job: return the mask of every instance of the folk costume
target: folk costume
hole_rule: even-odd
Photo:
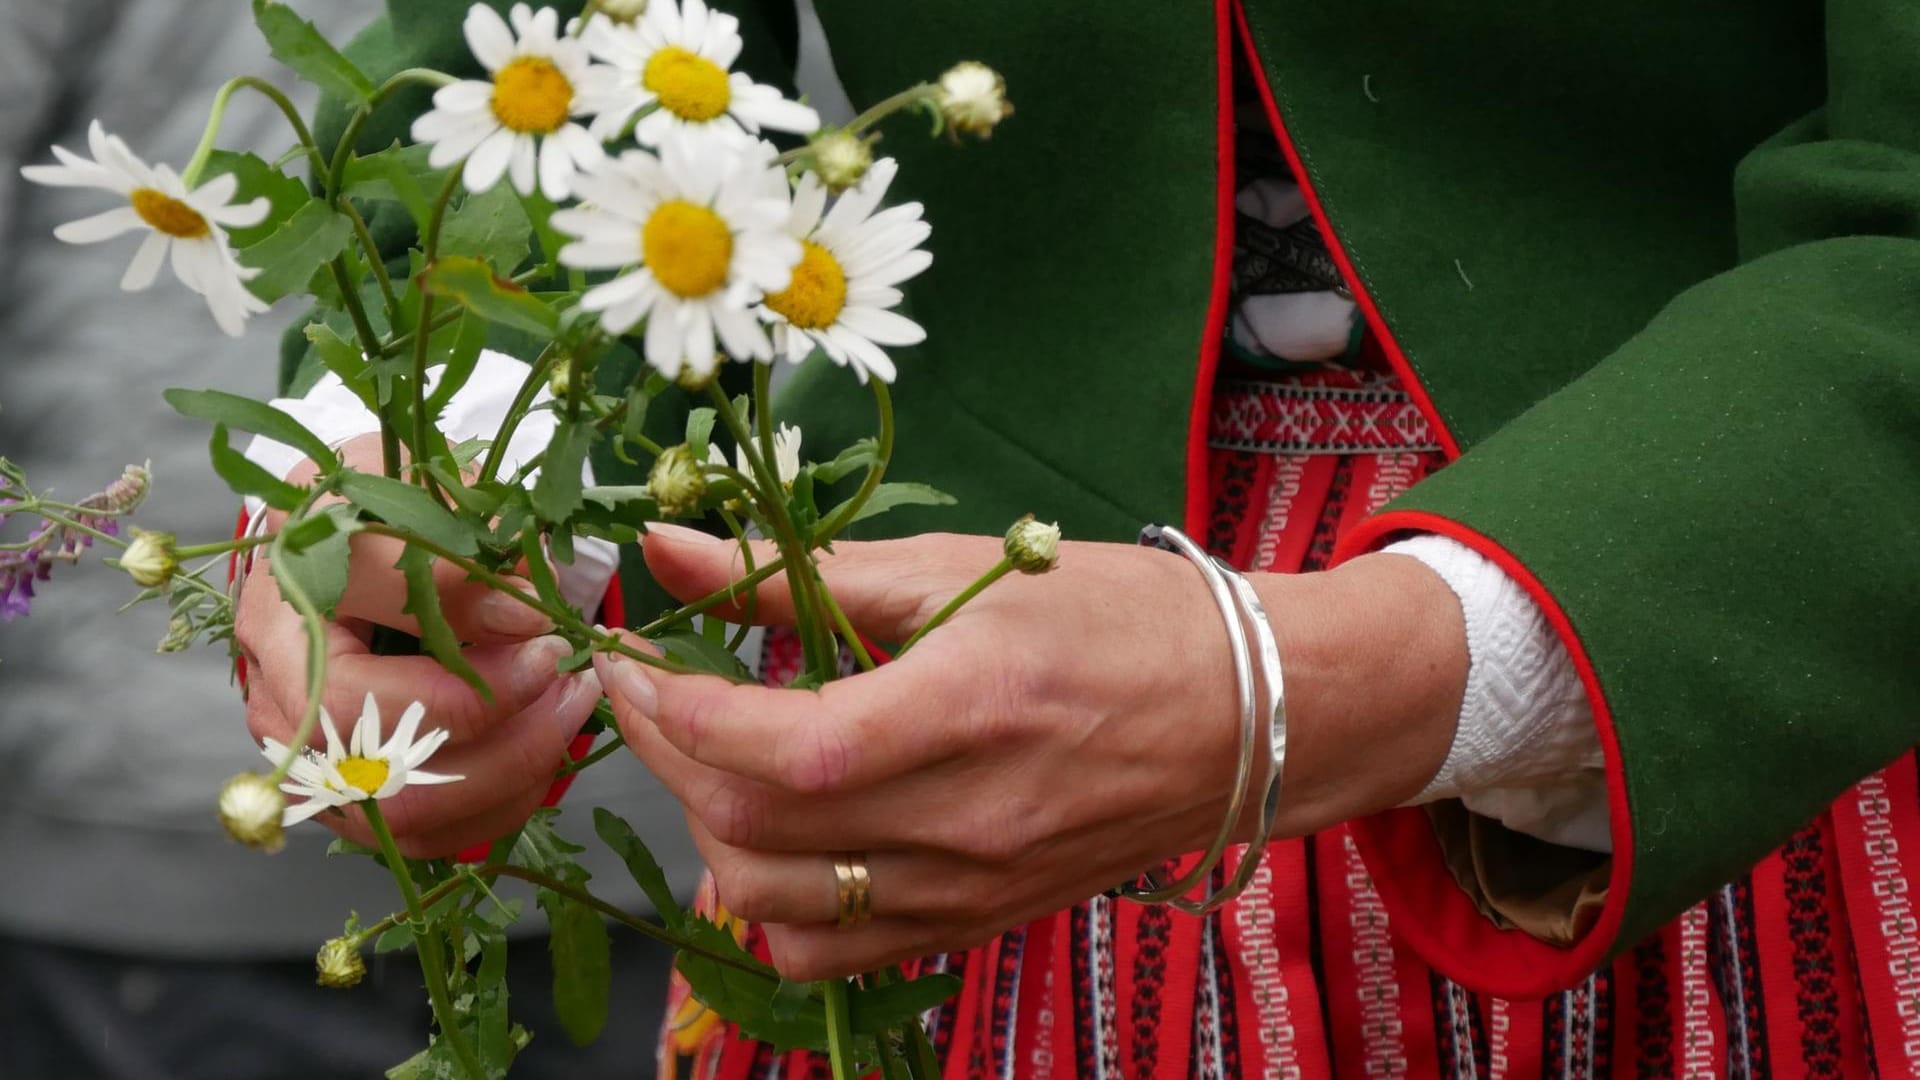
[[[964,953],[927,959],[967,984],[932,1023],[949,1076],[1293,1076],[1898,1075],[1920,1070],[1920,929],[1908,885],[1920,872],[1920,788],[1913,754],[1920,620],[1920,305],[1920,10],[1904,0],[1635,0],[1619,5],[1200,0],[1118,7],[983,0],[825,0],[821,13],[852,99],[867,102],[972,56],[1003,70],[1021,111],[983,147],[890,140],[902,196],[926,202],[939,257],[912,295],[929,343],[901,358],[899,472],[958,494],[959,510],[889,514],[887,530],[993,529],[1036,509],[1077,537],[1128,541],[1143,521],[1175,520],[1245,568],[1311,570],[1420,532],[1469,546],[1529,593],[1578,673],[1603,763],[1608,854],[1532,839],[1451,805],[1401,809],[1272,847],[1249,893],[1205,920],[1098,898]],[[1314,228],[1255,198],[1241,222],[1235,62],[1292,176]],[[449,54],[458,20],[437,1],[400,5],[356,47],[373,74]],[[771,1054],[716,1027],[682,1043],[700,1076],[825,1075],[821,1060]],[[833,367],[803,368],[786,404],[819,446],[860,435]],[[1337,328],[1338,301],[1351,302],[1350,337],[1260,332],[1259,309],[1291,306]],[[1246,301],[1303,291],[1316,236],[1338,278],[1334,294],[1288,306]]]

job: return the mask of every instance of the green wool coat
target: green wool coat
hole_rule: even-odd
[[[910,292],[928,343],[899,353],[897,476],[931,482],[961,497],[959,508],[896,511],[884,528],[997,530],[1026,510],[1059,520],[1069,536],[1127,541],[1143,521],[1196,520],[1208,501],[1195,461],[1224,305],[1230,163],[1221,135],[1224,65],[1242,30],[1364,311],[1459,459],[1365,524],[1348,554],[1409,528],[1446,532],[1494,556],[1546,606],[1586,678],[1607,756],[1616,853],[1601,918],[1567,949],[1494,928],[1450,882],[1425,822],[1391,814],[1361,827],[1396,927],[1437,968],[1474,988],[1513,996],[1563,988],[1741,872],[1844,791],[1913,743],[1920,718],[1920,6],[1911,0],[1539,0],[1262,0],[1095,4],[1016,0],[819,0],[841,77],[858,106],[973,57],[1003,70],[1019,112],[985,144],[948,145],[898,122],[883,147],[903,162],[895,197],[925,201],[937,260]],[[372,28],[353,53],[376,77],[413,62],[465,67],[456,0],[394,0],[392,22]],[[818,362],[801,372],[786,402],[820,452],[865,433],[872,422],[846,371]],[[760,42],[746,65],[771,80],[791,58],[792,15],[724,2]]]

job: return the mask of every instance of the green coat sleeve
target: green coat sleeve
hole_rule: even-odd
[[[1348,556],[1409,528],[1450,534],[1496,558],[1544,604],[1586,679],[1608,765],[1614,854],[1605,906],[1572,947],[1558,948],[1492,926],[1446,878],[1424,818],[1404,810],[1356,823],[1356,839],[1373,865],[1397,930],[1443,971],[1478,989],[1516,997],[1563,989],[1743,872],[1852,785],[1912,747],[1920,730],[1920,318],[1920,7],[1907,0],[1835,0],[1827,6],[1827,104],[1751,152],[1735,174],[1741,256],[1738,266],[1685,292],[1604,362],[1523,414],[1371,520],[1346,548]]]

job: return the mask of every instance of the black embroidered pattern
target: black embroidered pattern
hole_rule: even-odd
[[[1721,889],[1709,903],[1709,966],[1722,1002],[1728,1027],[1728,1076],[1734,1080],[1770,1080],[1771,1068],[1767,1050],[1764,1002],[1756,943],[1751,877],[1745,877]]]
[[[1215,493],[1204,544],[1208,551],[1224,559],[1232,559],[1242,521],[1247,520],[1253,496],[1259,457],[1254,453],[1215,452],[1216,473]]]
[[[1811,1077],[1842,1077],[1841,1022],[1836,985],[1835,957],[1826,895],[1829,885],[1824,869],[1824,841],[1818,824],[1811,824],[1797,831],[1781,850],[1788,936],[1792,950],[1796,1011],[1801,1030],[1801,1055]]]
[[[1317,571],[1325,568],[1331,559],[1337,537],[1336,533],[1352,490],[1353,468],[1353,457],[1343,456],[1338,458],[1324,503],[1301,567],[1302,572]]]
[[[1142,909],[1137,926],[1132,999],[1129,1004],[1134,1037],[1130,1063],[1130,1075],[1141,1080],[1150,1080],[1154,1077],[1159,1048],[1159,1031],[1163,1010],[1162,1000],[1167,966],[1166,953],[1171,926],[1172,911],[1162,905]]]
[[[1004,1068],[1011,1063],[1013,1027],[1016,1018],[1018,986],[1026,935],[1025,926],[1007,932],[1001,940],[998,969],[995,974],[991,1014],[990,1039],[994,1075],[1011,1075],[1012,1070]]]
[[[1648,1080],[1672,1077],[1676,1072],[1673,1050],[1672,1003],[1666,956],[1661,938],[1653,936],[1634,948],[1631,955],[1635,974],[1636,1001],[1635,1032],[1638,1049],[1637,1075]]]

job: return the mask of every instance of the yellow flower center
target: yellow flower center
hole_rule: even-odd
[[[548,59],[526,55],[512,61],[495,74],[491,106],[496,117],[504,127],[516,132],[545,134],[556,131],[566,122],[573,100],[574,90],[568,79]]]
[[[346,783],[372,796],[387,780],[389,773],[389,765],[385,760],[353,756],[342,760],[337,766],[339,774]]]
[[[713,120],[726,112],[731,100],[727,71],[714,63],[684,48],[669,45],[657,50],[649,60],[642,74],[642,85],[657,96],[662,107],[682,119],[701,122]]]
[[[789,287],[766,298],[767,306],[787,319],[793,326],[804,329],[823,329],[833,324],[845,306],[847,287],[845,272],[839,262],[827,249],[811,241],[803,241],[803,257],[793,271]]]
[[[197,239],[210,235],[211,229],[205,217],[182,201],[151,188],[137,188],[130,194],[130,201],[137,214],[149,225],[157,231],[170,236],[183,239]]]
[[[734,239],[724,220],[710,209],[682,200],[670,200],[657,207],[642,228],[641,243],[643,261],[663,287],[682,298],[700,297],[719,289],[727,279]]]

